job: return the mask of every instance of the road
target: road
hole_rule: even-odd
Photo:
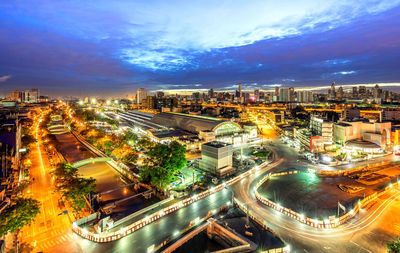
[[[254,184],[267,172],[275,172],[287,168],[294,167],[296,168],[307,167],[307,163],[297,162],[297,154],[290,148],[284,145],[276,144],[274,146],[275,152],[279,154],[280,158],[280,164],[273,168],[266,168],[257,175],[253,175],[247,178],[243,179],[241,183],[234,186],[235,196],[240,200],[248,204],[250,208],[267,221],[268,226],[280,236],[285,242],[289,244],[294,252],[386,252],[385,246],[385,242],[394,239],[395,234],[400,235],[400,218],[390,212],[400,208],[400,191],[397,189],[393,189],[392,194],[384,196],[376,203],[367,210],[362,210],[361,213],[347,223],[335,229],[327,230],[315,229],[303,224],[264,205],[255,200],[254,191]]]
[[[230,201],[232,196],[230,191],[227,188],[206,198],[200,200],[188,206],[166,216],[119,240],[108,243],[103,243],[101,244],[85,241],[85,252],[146,252],[148,247],[154,244],[157,245],[173,234],[176,231],[178,231],[186,227],[190,222],[198,217],[203,217],[211,210],[216,209]]]
[[[74,242],[83,240],[71,231],[71,223],[68,215],[58,215],[64,210],[59,208],[58,201],[60,197],[54,190],[54,180],[50,174],[50,165],[48,157],[41,144],[36,144],[35,148],[33,148],[30,155],[32,163],[31,170],[31,176],[35,179],[25,191],[27,195],[40,201],[40,213],[32,224],[23,228],[21,231],[20,236],[21,243],[27,243],[33,246],[35,252],[74,252],[76,246]]]
[[[297,160],[298,154],[292,149],[277,143],[272,146],[280,164],[274,168],[268,167],[264,168],[256,174],[242,180],[231,187],[236,197],[245,202],[258,214],[268,221],[269,226],[291,245],[293,251],[298,252],[384,252],[383,242],[394,238],[393,233],[400,234],[399,217],[390,213],[400,210],[400,193],[397,189],[393,189],[393,194],[380,200],[368,210],[363,211],[348,223],[334,230],[319,230],[311,228],[273,210],[257,202],[254,197],[253,190],[254,185],[261,176],[263,172],[276,171],[287,168],[306,168],[311,165]],[[38,159],[33,159],[32,174],[36,179],[30,189],[34,197],[42,202],[41,212],[34,224],[23,230],[22,236],[24,241],[31,242],[36,241],[37,245],[34,251],[53,252],[145,252],[149,246],[160,243],[176,231],[185,227],[194,219],[205,216],[209,210],[218,208],[231,200],[231,191],[226,189],[212,195],[167,216],[119,240],[109,243],[98,244],[83,239],[72,233],[69,221],[67,216],[57,216],[62,210],[57,207],[57,195],[53,194],[53,182],[48,172],[50,167],[46,158],[38,149],[31,154]],[[96,174],[103,175],[108,175],[104,167],[98,172],[93,171],[90,164],[85,170],[90,175]]]

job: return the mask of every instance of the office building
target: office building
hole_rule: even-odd
[[[199,164],[200,169],[204,170],[212,174],[217,176],[221,176],[225,175],[234,170],[232,166],[232,145],[222,142],[215,141],[202,144],[201,149],[202,158]]]
[[[143,102],[147,97],[147,89],[145,88],[139,88],[137,89],[136,98],[136,103],[138,104],[142,104]]]

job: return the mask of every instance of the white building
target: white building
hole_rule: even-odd
[[[210,142],[202,144],[202,158],[199,164],[200,168],[213,174],[219,176],[225,175],[233,170],[232,163],[232,146],[233,145],[221,142],[216,141]]]
[[[143,100],[147,99],[147,89],[145,88],[139,88],[137,89],[136,98],[136,103],[138,104],[142,104],[143,102]]]
[[[375,144],[384,149],[387,145],[390,145],[391,129],[391,122],[384,122],[380,123],[374,122],[352,121],[341,121],[334,125],[334,136],[336,142],[342,145],[346,145],[346,142],[354,140],[361,140]]]

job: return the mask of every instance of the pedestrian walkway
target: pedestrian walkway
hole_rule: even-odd
[[[66,233],[65,234],[65,230],[61,230],[63,231],[54,231],[51,233],[52,237],[44,239],[43,241],[37,242],[36,241],[37,245],[34,249],[34,251],[39,252],[54,252],[49,249],[60,247],[59,246],[65,243],[69,243],[75,240],[76,240],[77,235],[72,232]]]

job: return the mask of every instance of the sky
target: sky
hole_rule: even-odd
[[[84,0],[19,0],[0,1],[0,94],[16,89],[40,88],[43,93],[51,95],[75,95],[79,96],[103,94],[116,95],[132,94],[140,87],[156,90],[192,91],[196,89],[235,90],[240,79],[244,89],[268,89],[277,85],[309,88],[328,85],[334,81],[338,84],[379,83],[400,83],[400,0],[276,0],[200,0],[196,1],[178,0]]]

